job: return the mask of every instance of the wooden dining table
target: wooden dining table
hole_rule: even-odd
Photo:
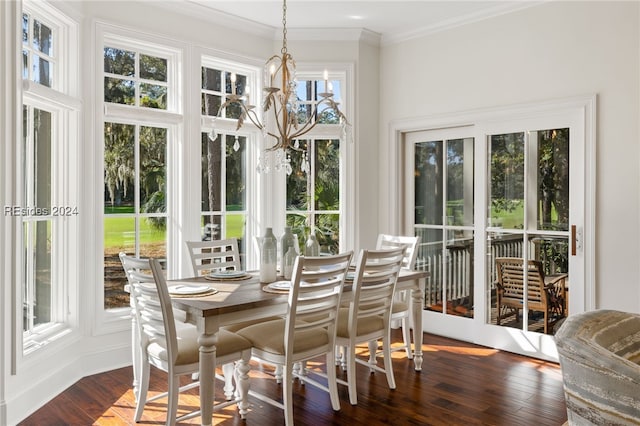
[[[262,290],[265,284],[259,283],[258,273],[252,273],[250,278],[239,280],[213,280],[208,277],[197,277],[167,281],[168,286],[181,285],[200,285],[207,283],[216,290],[215,294],[197,297],[172,297],[172,303],[174,307],[186,313],[186,321],[196,325],[200,335],[198,341],[200,354],[199,367],[199,377],[213,377],[215,369],[217,334],[220,327],[273,316],[286,314],[288,299],[288,293],[273,293]],[[412,302],[414,350],[413,355],[415,371],[421,371],[423,358],[422,351],[423,334],[422,329],[422,314],[425,283],[428,273],[423,271],[401,270],[396,287],[396,291],[411,290]],[[210,380],[200,380],[201,425],[211,425],[214,400],[214,383]],[[350,287],[346,281],[342,301],[350,300]]]

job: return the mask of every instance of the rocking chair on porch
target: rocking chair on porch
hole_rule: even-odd
[[[553,325],[566,316],[566,282],[567,274],[561,274],[550,277],[545,277],[542,262],[534,260],[529,260],[527,274],[527,307],[529,311],[544,312],[544,333],[549,335],[552,330]],[[505,318],[511,315],[518,317],[520,311],[523,307],[524,302],[524,281],[525,277],[522,258],[496,258],[497,278],[497,326]]]

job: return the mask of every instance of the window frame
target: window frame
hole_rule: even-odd
[[[245,219],[244,251],[242,255],[245,268],[254,269],[258,267],[258,256],[252,248],[254,238],[261,230],[260,224],[265,213],[265,209],[262,203],[267,196],[263,187],[265,179],[261,174],[257,172],[258,157],[261,150],[261,132],[247,119],[242,128],[237,129],[237,119],[206,115],[202,114],[202,105],[201,94],[211,92],[202,88],[201,76],[202,68],[213,68],[225,73],[233,73],[246,76],[246,85],[249,89],[252,103],[257,100],[262,101],[262,96],[257,95],[262,93],[261,69],[244,58],[244,62],[240,62],[241,58],[230,58],[220,52],[203,51],[199,57],[197,110],[200,121],[199,136],[203,133],[209,134],[214,128],[220,137],[229,136],[245,137],[246,181],[245,204],[255,208],[245,208],[242,212]],[[197,196],[192,202],[197,202],[197,231],[194,226],[188,231],[188,235],[201,237],[200,224],[205,212],[201,209],[202,202],[201,197],[202,192],[201,181],[202,172],[201,167],[201,144],[198,144],[193,156],[197,159],[197,175],[191,176],[194,180]],[[226,207],[219,213],[223,222],[228,215],[233,215],[238,213],[226,211]],[[261,108],[256,108],[259,117],[262,118]],[[222,189],[222,195],[226,190]]]
[[[23,14],[29,14],[31,24],[35,18],[52,29],[54,55],[56,59],[50,87],[34,82],[29,71],[26,79],[21,71],[19,76],[22,80],[22,113],[27,108],[29,129],[23,129],[17,151],[18,156],[27,161],[23,140],[26,133],[28,145],[33,143],[33,110],[37,109],[51,113],[51,207],[45,216],[35,216],[28,212],[19,214],[16,238],[16,286],[20,286],[16,292],[16,315],[20,306],[20,315],[15,316],[17,334],[23,338],[15,343],[17,361],[29,359],[46,347],[56,344],[61,337],[72,334],[78,326],[79,311],[78,296],[79,282],[77,268],[78,250],[79,218],[83,213],[79,204],[79,167],[77,154],[79,141],[81,102],[77,97],[79,90],[77,81],[79,46],[77,39],[79,24],[48,4],[26,0],[22,3],[21,22]],[[35,326],[27,332],[24,328],[23,308],[25,278],[25,269],[23,224],[44,220],[51,220],[51,317],[49,322]],[[16,178],[17,194],[16,207],[29,208],[30,199],[25,199],[25,185],[29,183],[19,174]],[[20,59],[24,47],[20,38]]]
[[[339,103],[340,109],[347,118],[350,124],[344,132],[341,124],[318,124],[311,131],[304,135],[303,139],[315,141],[319,140],[338,139],[340,143],[340,187],[339,230],[339,252],[345,251],[353,247],[355,238],[354,232],[349,230],[355,230],[354,208],[355,204],[355,150],[353,141],[356,137],[354,122],[350,106],[354,104],[354,97],[353,64],[336,63],[332,64],[303,63],[297,65],[297,78],[302,81],[313,80],[320,82],[320,86],[324,87],[325,68],[330,70],[326,73],[329,81],[338,81],[340,85],[340,96]],[[288,212],[286,204],[286,179],[282,178],[282,196],[281,205],[284,212],[282,220],[286,221],[286,216]],[[286,222],[281,222],[280,226],[284,227]],[[313,205],[313,211],[317,210]]]
[[[97,333],[102,334],[120,330],[124,325],[120,320],[128,317],[130,313],[129,305],[105,310],[104,263],[104,180],[104,125],[107,121],[140,126],[167,128],[166,171],[166,212],[162,215],[167,219],[166,241],[167,269],[169,273],[176,268],[177,262],[173,253],[180,252],[175,242],[180,240],[180,231],[172,223],[172,218],[181,217],[180,205],[172,200],[179,194],[181,181],[179,176],[180,160],[183,154],[180,147],[183,141],[184,111],[182,70],[184,63],[184,47],[174,41],[96,21],[95,62],[94,80],[97,104],[103,106],[96,111],[95,137],[98,149],[96,156],[96,197],[92,200],[101,208],[94,211],[97,222],[96,231],[99,236],[96,246],[97,263],[93,271],[97,283],[102,283],[97,289],[95,300],[96,314],[98,326]],[[104,97],[104,47],[118,48],[167,59],[167,109],[161,109],[105,102]]]

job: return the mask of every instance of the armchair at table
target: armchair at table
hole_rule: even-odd
[[[560,274],[545,278],[542,262],[530,259],[527,263],[527,310],[543,312],[544,316],[544,334],[550,334],[553,330],[553,325],[566,316],[566,282],[567,274]],[[524,283],[525,277],[524,263],[522,258],[510,257],[496,258],[497,280],[497,317],[496,322],[499,326],[502,319],[511,315],[519,315],[519,311],[523,308],[525,293]]]
[[[640,425],[640,314],[622,312],[611,310],[597,310],[569,316],[556,333],[555,338],[562,374],[569,425]]]

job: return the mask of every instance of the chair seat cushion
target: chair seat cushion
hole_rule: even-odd
[[[382,316],[372,317],[364,318],[358,321],[356,335],[359,336],[368,334],[378,330],[384,329],[384,322]],[[350,338],[348,327],[349,308],[340,308],[339,310],[336,333],[338,337],[346,338]]]
[[[244,328],[267,321],[279,319],[283,318],[278,316],[268,317],[268,318],[246,321],[230,325],[221,326],[221,330],[225,330],[231,332],[236,332]]]
[[[252,325],[243,329],[238,330],[237,334],[250,341],[255,348],[266,352],[281,355],[285,355],[284,338],[285,326],[286,320],[281,318],[274,320],[268,321]],[[328,332],[314,329],[311,330],[296,331],[293,352],[298,353],[330,343]]]
[[[190,324],[176,322],[176,328],[178,352],[176,361],[176,365],[185,365],[199,363],[199,346],[197,341],[199,334],[196,327]],[[221,357],[246,350],[251,348],[251,342],[234,333],[223,330],[220,330],[218,334],[218,342],[216,346],[216,356]],[[152,339],[147,347],[147,351],[150,356],[163,361],[168,362],[168,355],[165,338],[159,336],[158,339]]]
[[[407,303],[399,301],[394,300],[392,304],[392,311],[391,309],[392,314],[409,311],[408,310],[409,308]]]

